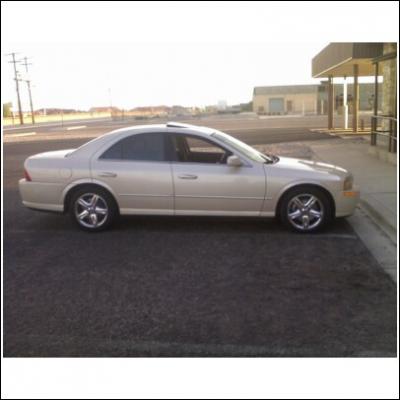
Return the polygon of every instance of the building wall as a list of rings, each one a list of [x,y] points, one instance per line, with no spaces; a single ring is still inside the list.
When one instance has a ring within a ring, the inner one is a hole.
[[[396,94],[397,82],[396,84],[397,69],[396,67],[397,59],[392,59],[382,62],[383,76],[382,105],[382,114],[387,115],[396,116]],[[396,51],[396,43],[385,43],[383,53],[385,54],[390,53]]]
[[[294,89],[296,85],[287,88],[288,93],[280,92],[268,94],[253,94],[253,111],[259,114],[267,114],[271,113],[269,106],[270,99],[281,98],[284,100],[284,114],[327,114],[327,86],[322,84],[317,86],[315,92],[301,93],[293,93]],[[373,109],[374,83],[363,83],[359,85],[359,94],[360,100],[359,109],[362,111],[368,111]],[[334,96],[335,100],[334,109],[336,110],[340,109],[340,96],[343,96],[343,84],[334,84]],[[351,99],[353,94],[353,84],[347,84],[349,100],[349,112],[352,113],[352,103]],[[379,83],[378,92],[378,105],[381,110],[382,98],[382,85]],[[288,110],[288,101],[292,101],[292,109]],[[387,97],[389,102],[394,101]],[[271,86],[271,90],[275,89]]]
[[[374,87],[374,83],[359,83],[359,111],[373,111],[374,93],[375,89]],[[339,108],[338,107],[339,99],[343,94],[343,84],[334,84],[335,109]],[[354,93],[354,88],[352,83],[347,85],[349,111],[351,114],[352,110],[352,97]],[[378,108],[381,109],[382,105],[382,95],[381,97],[382,89],[382,84],[378,84]]]
[[[299,93],[297,94],[271,94],[267,95],[261,94],[257,94],[253,96],[253,111],[261,114],[265,113],[266,114],[270,113],[269,105],[270,99],[283,98],[284,102],[284,113],[291,114],[301,114],[303,113],[308,114],[317,113],[317,107],[318,93]],[[289,103],[287,102],[291,102],[292,106],[291,110],[288,109]]]

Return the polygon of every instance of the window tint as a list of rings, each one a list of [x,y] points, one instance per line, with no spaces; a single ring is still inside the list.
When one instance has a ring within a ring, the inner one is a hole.
[[[165,157],[164,134],[160,133],[147,133],[143,134],[133,135],[120,141],[109,148],[100,158],[103,159],[117,159],[143,161],[165,161]]]
[[[109,149],[104,152],[100,158],[103,159],[122,159],[122,149],[121,142],[123,141],[119,141],[119,142],[110,147]]]

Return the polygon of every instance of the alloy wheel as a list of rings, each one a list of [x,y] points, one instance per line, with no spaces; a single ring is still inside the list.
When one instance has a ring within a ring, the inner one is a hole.
[[[95,193],[85,193],[76,199],[75,204],[74,211],[76,219],[80,225],[90,229],[98,228],[106,222],[109,211],[106,201],[99,195]]]
[[[303,231],[309,231],[314,229],[322,223],[324,216],[324,207],[322,202],[314,194],[298,194],[289,201],[287,209],[287,217],[290,223],[297,229]]]

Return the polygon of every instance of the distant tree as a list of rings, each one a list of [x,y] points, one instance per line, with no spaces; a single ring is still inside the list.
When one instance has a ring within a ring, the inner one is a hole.
[[[12,106],[12,102],[7,102],[9,103],[3,103],[3,118],[10,117],[12,116],[12,110],[11,112]]]

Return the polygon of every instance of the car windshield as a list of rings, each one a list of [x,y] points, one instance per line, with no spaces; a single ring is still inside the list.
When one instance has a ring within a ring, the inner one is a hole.
[[[217,131],[210,135],[225,143],[229,145],[239,152],[243,154],[249,158],[255,161],[265,163],[272,163],[276,162],[278,158],[272,155],[266,155],[258,151],[250,146],[231,136],[219,131]]]

